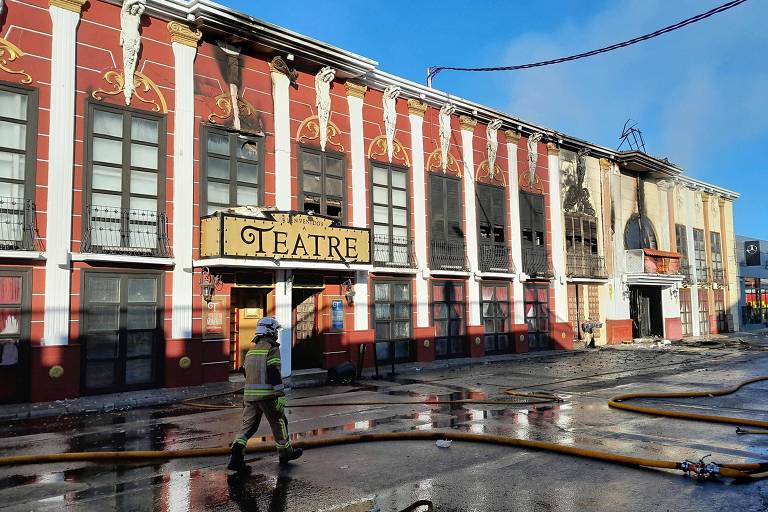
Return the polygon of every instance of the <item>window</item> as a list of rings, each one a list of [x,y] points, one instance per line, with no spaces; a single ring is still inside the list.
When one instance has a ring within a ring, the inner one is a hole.
[[[728,332],[728,328],[727,315],[725,305],[724,291],[722,288],[713,291],[714,299],[714,308],[715,310],[717,333],[724,333]]]
[[[306,147],[299,147],[300,185],[299,209],[311,213],[324,215],[335,218],[343,224],[345,217],[345,181],[346,168],[345,159],[342,154],[321,151]]]
[[[681,317],[682,337],[693,336],[692,325],[691,288],[685,288],[679,290],[680,306]]]
[[[709,308],[708,293],[708,289],[702,289],[698,291],[699,311],[699,336],[710,335],[710,327]]]
[[[756,324],[763,323],[768,324],[768,280],[764,279],[746,277],[744,280],[744,296],[743,300],[745,305],[742,312],[743,323],[748,324]]]
[[[485,350],[487,354],[513,352],[514,346],[510,337],[510,315],[509,286],[504,283],[491,283],[481,285],[481,311],[484,330]]]
[[[710,232],[710,244],[712,264],[712,272],[714,281],[721,284],[724,282],[724,274],[722,256],[721,238],[719,233],[715,232]]]
[[[397,167],[376,162],[372,162],[371,166],[372,182],[372,207],[374,246],[374,262],[378,265],[398,267],[410,267],[414,265],[408,228],[409,224],[408,177],[407,169]]]
[[[509,252],[506,237],[506,189],[481,184],[477,184],[476,192],[477,198],[478,222],[479,266],[482,271],[491,272],[506,272],[510,271]]]
[[[36,164],[35,144],[37,133],[36,125],[37,97],[34,91],[0,84],[0,249],[21,250],[32,249],[34,237],[34,172]]]
[[[605,273],[602,258],[599,256],[597,226],[596,218],[580,215],[565,215],[565,231],[567,262],[567,271],[569,276],[586,277],[604,277]]]
[[[460,180],[447,176],[432,174],[429,177],[430,231],[430,267],[434,269],[459,270],[466,270],[464,229],[463,231],[461,184]]]
[[[29,329],[30,323],[29,312],[30,292],[29,281],[30,271],[0,270],[0,403],[19,402],[25,401],[28,397],[29,371]]]
[[[648,217],[636,213],[632,215],[626,223],[624,236],[625,244],[625,248],[629,250],[649,248],[650,249],[657,249],[657,239],[653,225]]]
[[[163,274],[118,274],[95,272],[88,272],[84,274],[83,292],[83,310],[82,314],[84,347],[83,383],[87,392],[108,392],[151,387],[157,384],[159,353],[163,336],[161,318],[161,301],[163,297],[160,278]]]
[[[84,226],[84,251],[114,253],[168,255],[166,226],[164,210],[165,188],[165,136],[165,123],[163,118],[146,113],[92,104],[89,105],[88,153],[86,179],[87,191],[85,195],[86,212]]]
[[[706,249],[705,245],[704,230],[693,228],[694,248],[694,252],[696,272],[698,282],[705,283],[709,282],[709,276],[706,258]]]
[[[530,276],[543,276],[548,274],[547,249],[546,250],[544,196],[520,192],[520,201],[521,242],[524,272]]]
[[[411,313],[412,307],[410,283],[397,281],[374,281],[374,315],[375,349],[377,362],[386,363],[411,361]]]
[[[465,311],[466,307],[463,282],[453,281],[433,282],[432,292],[433,312],[433,321],[436,333],[435,344],[436,358],[462,357],[466,354],[466,336]]]
[[[549,289],[547,284],[524,284],[524,307],[525,319],[528,330],[528,345],[529,351],[546,350],[551,348],[551,342],[549,334]]]
[[[688,256],[688,250],[687,227],[684,225],[676,224],[675,228],[677,244],[677,252],[681,253],[680,267],[681,273],[689,278],[691,276],[689,259]]]
[[[205,144],[203,158],[204,184],[201,188],[203,197],[201,210],[206,215],[230,207],[251,205],[255,206],[263,204],[263,138],[248,136],[239,133],[226,131],[206,126],[202,131]]]

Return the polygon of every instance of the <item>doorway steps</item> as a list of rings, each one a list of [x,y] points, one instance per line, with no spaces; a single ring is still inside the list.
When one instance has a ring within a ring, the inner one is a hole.
[[[291,381],[291,387],[295,389],[322,386],[327,384],[327,370],[319,368],[309,368],[311,369],[296,370],[292,371],[290,379]]]

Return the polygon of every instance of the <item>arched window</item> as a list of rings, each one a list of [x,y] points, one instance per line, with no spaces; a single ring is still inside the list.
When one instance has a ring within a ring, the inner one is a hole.
[[[653,225],[649,218],[643,215],[637,214],[633,214],[627,222],[624,234],[625,248],[629,250],[634,249],[645,249],[643,248],[657,249],[657,239]]]

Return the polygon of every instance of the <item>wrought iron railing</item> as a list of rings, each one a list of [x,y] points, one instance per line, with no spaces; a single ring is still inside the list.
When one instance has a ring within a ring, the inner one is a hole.
[[[712,271],[712,281],[713,283],[717,283],[719,285],[724,285],[725,283],[725,278],[724,269],[722,268],[713,268]]]
[[[43,250],[36,235],[36,215],[34,202],[26,199],[7,197],[0,197],[0,250]]]
[[[711,278],[710,269],[707,267],[698,267],[697,265],[696,272],[696,278],[698,284],[707,284],[711,282]]]
[[[373,246],[374,265],[387,267],[412,268],[416,267],[416,260],[414,250],[413,240],[408,238],[398,237],[392,237],[385,235],[374,235]]]
[[[430,268],[433,270],[455,270],[466,271],[468,268],[466,257],[466,247],[464,241],[430,240]]]
[[[546,277],[550,276],[548,261],[546,252],[539,250],[527,248],[523,252],[523,270],[526,275],[533,277]]]
[[[478,263],[480,271],[485,272],[491,272],[510,273],[514,272],[514,266],[511,260],[508,246],[501,244],[480,244],[478,254],[479,259]]]
[[[681,263],[680,267],[679,272],[683,277],[683,283],[687,285],[692,283],[692,276],[693,276],[692,272],[693,270],[690,264],[686,263]]]
[[[566,267],[567,275],[571,277],[596,278],[606,278],[607,274],[605,268],[604,259],[602,256],[591,254],[567,254]]]
[[[87,206],[85,212],[82,251],[91,253],[165,257],[171,257],[172,253],[167,228],[167,218],[165,213],[154,211],[97,206]]]

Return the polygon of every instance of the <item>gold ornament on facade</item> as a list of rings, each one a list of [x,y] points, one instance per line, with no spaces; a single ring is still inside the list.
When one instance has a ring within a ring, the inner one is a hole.
[[[318,117],[314,115],[303,120],[300,125],[296,133],[296,140],[300,143],[305,143],[312,141],[319,140],[320,136],[320,127]],[[329,119],[327,129],[327,142],[337,147],[339,152],[344,152],[344,147],[339,140],[341,132],[336,124]]]
[[[601,171],[605,172],[609,172],[611,170],[612,166],[611,161],[605,158],[601,158],[600,160],[599,158],[599,163]]]
[[[491,182],[506,186],[504,175],[502,169],[498,164],[494,164],[494,168],[490,170],[489,161],[486,159],[478,165],[477,174],[478,181],[484,178]]]
[[[428,107],[427,104],[419,100],[411,98],[407,100],[408,109],[410,115],[416,115],[423,118]]]
[[[88,1],[89,0],[49,0],[49,6],[57,7],[74,12],[80,14],[83,8]]]
[[[202,32],[200,30],[191,28],[186,24],[176,21],[172,21],[168,23],[167,27],[170,34],[172,43],[178,43],[195,48],[197,47],[202,36]]]
[[[367,91],[367,86],[349,81],[346,81],[344,84],[347,96],[357,97],[363,99]]]
[[[6,39],[0,38],[0,70],[10,74],[18,75],[22,76],[21,83],[24,84],[28,84],[32,83],[32,76],[23,70],[14,70],[9,67],[9,64],[24,56],[24,52]]]
[[[511,143],[517,145],[521,137],[521,134],[515,130],[506,130],[504,133],[506,137],[507,143]]]
[[[477,120],[470,117],[470,116],[463,115],[459,117],[459,121],[461,130],[467,130],[473,132],[477,124]]]
[[[559,155],[559,148],[556,143],[550,142],[547,145],[548,155]]]
[[[387,154],[388,145],[386,136],[380,135],[373,139],[368,150],[368,159],[376,159],[376,157],[384,157],[380,160],[385,161],[388,159]],[[410,168],[410,161],[407,152],[402,144],[396,139],[394,139],[392,155],[394,159],[404,162],[405,167]]]
[[[227,119],[233,115],[233,107],[230,93],[222,93],[214,99],[215,104],[222,112],[222,114],[212,113],[208,116],[208,121],[212,123],[216,123],[215,119],[219,119],[223,120]],[[248,117],[254,114],[256,111],[255,107],[242,96],[237,98],[237,105],[241,117]]]
[[[447,164],[444,170],[442,166],[441,161],[441,153],[440,148],[436,148],[429,156],[427,160],[427,165],[426,167],[428,171],[439,171],[446,175],[449,170],[454,173],[459,177],[462,177],[462,166],[456,158],[449,152],[447,155]]]
[[[148,77],[140,72],[136,71],[134,78],[134,92],[133,96],[144,103],[153,105],[152,110],[155,112],[168,113],[168,108],[167,103],[162,93],[156,84]],[[97,89],[92,92],[92,97],[97,100],[103,101],[103,95],[114,96],[123,92],[125,85],[125,80],[123,74],[115,70],[109,70],[102,76],[103,80],[112,86],[112,90],[102,89]],[[145,95],[151,92],[155,93],[156,99],[149,98]]]

